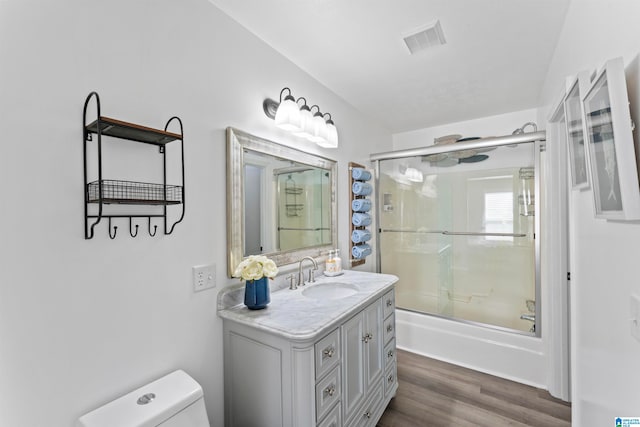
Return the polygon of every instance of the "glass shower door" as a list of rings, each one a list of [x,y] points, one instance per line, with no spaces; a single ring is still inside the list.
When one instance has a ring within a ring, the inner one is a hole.
[[[531,306],[535,305],[536,285],[534,230],[535,198],[533,144],[524,144],[514,147],[500,147],[487,154],[472,153],[468,162],[452,153],[445,164],[441,155],[436,159],[425,156],[380,161],[379,185],[380,265],[382,272],[396,274],[400,279],[396,286],[396,304],[399,308],[460,320],[527,332],[533,327]]]

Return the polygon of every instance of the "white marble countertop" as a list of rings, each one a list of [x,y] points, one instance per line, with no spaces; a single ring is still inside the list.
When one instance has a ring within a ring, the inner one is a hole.
[[[334,277],[326,277],[320,274],[315,283],[301,286],[295,291],[287,288],[271,292],[271,301],[267,308],[260,310],[249,310],[242,302],[238,303],[237,298],[239,293],[243,295],[244,286],[229,288],[221,291],[218,297],[218,315],[224,319],[250,326],[292,340],[311,340],[316,338],[330,326],[347,318],[358,309],[362,308],[391,289],[398,278],[392,275],[345,270],[345,274]],[[332,299],[318,299],[303,295],[304,291],[312,287],[332,282],[351,284],[357,290],[353,295]]]

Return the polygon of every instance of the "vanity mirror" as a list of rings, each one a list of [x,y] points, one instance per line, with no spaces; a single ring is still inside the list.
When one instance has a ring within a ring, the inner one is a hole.
[[[265,255],[274,260],[278,266],[292,263],[307,255],[317,257],[337,245],[336,173],[337,163],[333,160],[307,153],[231,128],[227,128],[227,217],[228,273],[230,277],[239,263],[247,256],[259,254]]]

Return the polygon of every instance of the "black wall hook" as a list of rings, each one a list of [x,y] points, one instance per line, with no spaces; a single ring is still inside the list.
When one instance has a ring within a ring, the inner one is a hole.
[[[138,224],[135,225],[135,233],[132,232],[132,219],[130,216],[130,223],[129,230],[131,237],[135,238],[137,236],[138,232]]]
[[[115,226],[113,228],[113,235],[111,232],[111,219],[109,216],[109,236],[111,239],[115,239],[117,232],[117,228],[119,227]]]
[[[157,231],[157,225],[154,225],[153,230],[154,230],[152,234],[151,231],[151,217],[149,217],[148,220],[148,231],[150,236],[153,237],[156,235]]]

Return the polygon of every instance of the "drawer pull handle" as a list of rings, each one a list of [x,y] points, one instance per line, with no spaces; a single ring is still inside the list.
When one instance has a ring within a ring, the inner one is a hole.
[[[393,331],[393,327],[390,323],[389,325],[387,325],[386,331],[389,333]]]
[[[372,415],[370,411],[368,411],[363,414],[366,418],[371,418],[371,414]]]
[[[332,346],[329,347],[323,350],[323,359],[328,357],[329,358],[333,357],[333,356],[335,352],[335,348]]]
[[[386,302],[386,306],[389,307],[391,307],[393,303],[391,299],[388,299]]]
[[[389,350],[387,354],[388,359],[389,358],[392,358],[394,353],[393,350]]]
[[[325,397],[328,396],[332,397],[333,396],[334,396],[336,390],[335,385],[332,384],[325,389],[324,392]]]
[[[368,333],[364,335],[362,340],[363,340],[364,343],[368,343],[369,341],[373,339],[373,335],[370,333]]]
[[[392,383],[393,381],[393,374],[390,374],[388,377],[387,381],[389,382],[387,383]]]

